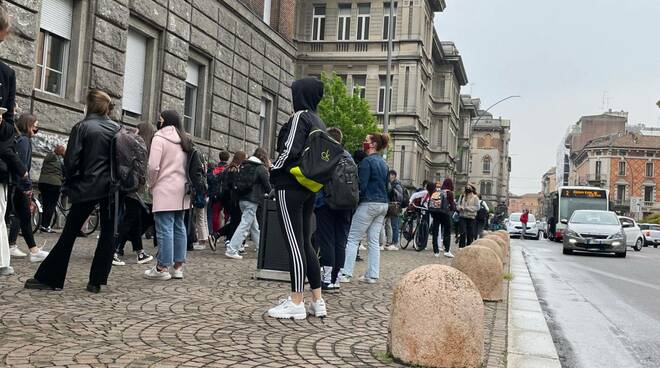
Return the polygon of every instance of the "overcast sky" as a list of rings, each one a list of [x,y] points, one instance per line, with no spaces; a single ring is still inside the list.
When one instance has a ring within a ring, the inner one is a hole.
[[[660,0],[556,0],[552,1],[530,0],[447,0],[447,10],[436,14],[435,25],[441,40],[454,41],[463,57],[470,83],[461,91],[481,98],[483,108],[509,95],[521,95],[522,99],[512,99],[492,108],[492,115],[512,119],[510,152],[512,156],[511,191],[517,194],[539,191],[541,174],[555,164],[557,147],[567,127],[583,115],[598,114],[608,109],[629,111],[629,122],[659,126],[660,111],[655,104],[660,98]]]

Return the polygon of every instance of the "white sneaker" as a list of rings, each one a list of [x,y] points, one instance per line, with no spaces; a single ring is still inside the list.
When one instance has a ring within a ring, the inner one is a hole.
[[[227,258],[239,260],[240,260],[244,258],[240,255],[235,253],[232,253],[228,251],[229,252],[225,252],[225,255]]]
[[[440,256],[440,253],[434,253],[434,257],[436,257],[436,258]]]
[[[385,247],[385,250],[390,251],[397,251],[400,249],[397,246],[393,245],[389,245]]]
[[[170,273],[166,271],[158,271],[157,266],[155,266],[144,272],[144,276],[146,279],[155,280],[168,280],[172,277]]]
[[[336,283],[329,285],[332,287],[336,290],[339,290],[341,286],[341,284],[339,280],[338,279]]]
[[[319,299],[315,302],[311,302],[308,309],[307,308],[307,313],[316,317],[326,317],[327,315],[327,311],[325,302],[322,298],[320,299]]]
[[[385,249],[385,247],[381,245],[380,247],[380,251],[384,251]]]
[[[43,261],[48,255],[50,253],[40,249],[38,251],[34,253],[30,252],[29,257],[29,261],[34,263]]]
[[[124,266],[126,263],[120,259],[119,255],[116,252],[113,257],[113,261],[112,262],[113,266]]]
[[[338,280],[338,284],[341,283],[350,283],[352,278],[351,276],[343,275],[339,275]]]
[[[454,258],[454,255],[449,251],[450,252],[445,252],[444,255],[445,257],[450,258]]]
[[[194,250],[198,251],[206,249],[206,246],[203,245],[198,243],[193,243],[193,250]]]
[[[359,249],[359,250],[366,251],[367,249],[364,245],[360,244]]]
[[[281,300],[279,305],[268,310],[268,315],[273,318],[282,319],[295,319],[297,320],[306,319],[307,315],[307,311],[303,302],[297,305],[293,303],[290,297],[287,299]]]
[[[174,279],[183,279],[183,267],[178,268],[180,269],[174,268],[171,274],[171,277]]]
[[[27,255],[27,254],[23,252],[15,245],[9,247],[11,257],[26,257]]]
[[[10,266],[6,266],[8,267],[4,267],[0,268],[0,276],[10,276],[14,274],[14,269]]]
[[[361,277],[357,280],[360,282],[364,283],[373,284],[377,283],[378,279],[376,279],[364,276],[359,276]]]

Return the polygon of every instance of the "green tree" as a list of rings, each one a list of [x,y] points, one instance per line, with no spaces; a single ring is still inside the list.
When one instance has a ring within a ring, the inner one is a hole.
[[[324,96],[318,107],[318,114],[328,127],[336,127],[342,130],[344,138],[344,146],[351,152],[360,148],[366,135],[380,131],[378,127],[376,118],[370,110],[369,106],[365,99],[361,98],[358,93],[349,94],[347,87],[339,76],[333,72],[332,76],[327,76],[325,73],[320,76],[324,84]]]

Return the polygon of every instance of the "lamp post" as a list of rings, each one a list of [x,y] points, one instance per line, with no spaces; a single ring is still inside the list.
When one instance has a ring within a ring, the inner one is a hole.
[[[394,0],[390,0],[389,5],[388,30],[387,56],[387,60],[386,83],[384,97],[385,101],[384,102],[383,133],[388,133],[389,129],[389,125],[390,111],[391,108],[390,103],[391,98],[390,94],[391,82],[392,53],[393,49],[393,32]]]
[[[495,106],[507,100],[515,98],[521,98],[521,96],[517,95],[513,95],[506,97],[496,102],[487,108],[483,113],[484,114],[479,115],[476,121],[475,122],[470,124],[470,126],[476,125],[486,113],[492,109]]]

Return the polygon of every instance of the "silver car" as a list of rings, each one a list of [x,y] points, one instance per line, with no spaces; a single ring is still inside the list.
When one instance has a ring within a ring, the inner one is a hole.
[[[627,246],[626,243],[626,235],[623,228],[628,226],[622,225],[618,217],[614,212],[593,210],[575,210],[569,221],[563,220],[561,221],[567,225],[564,231],[563,238],[563,254],[571,254],[575,251],[584,251],[604,253],[613,253],[618,257],[626,257]]]

